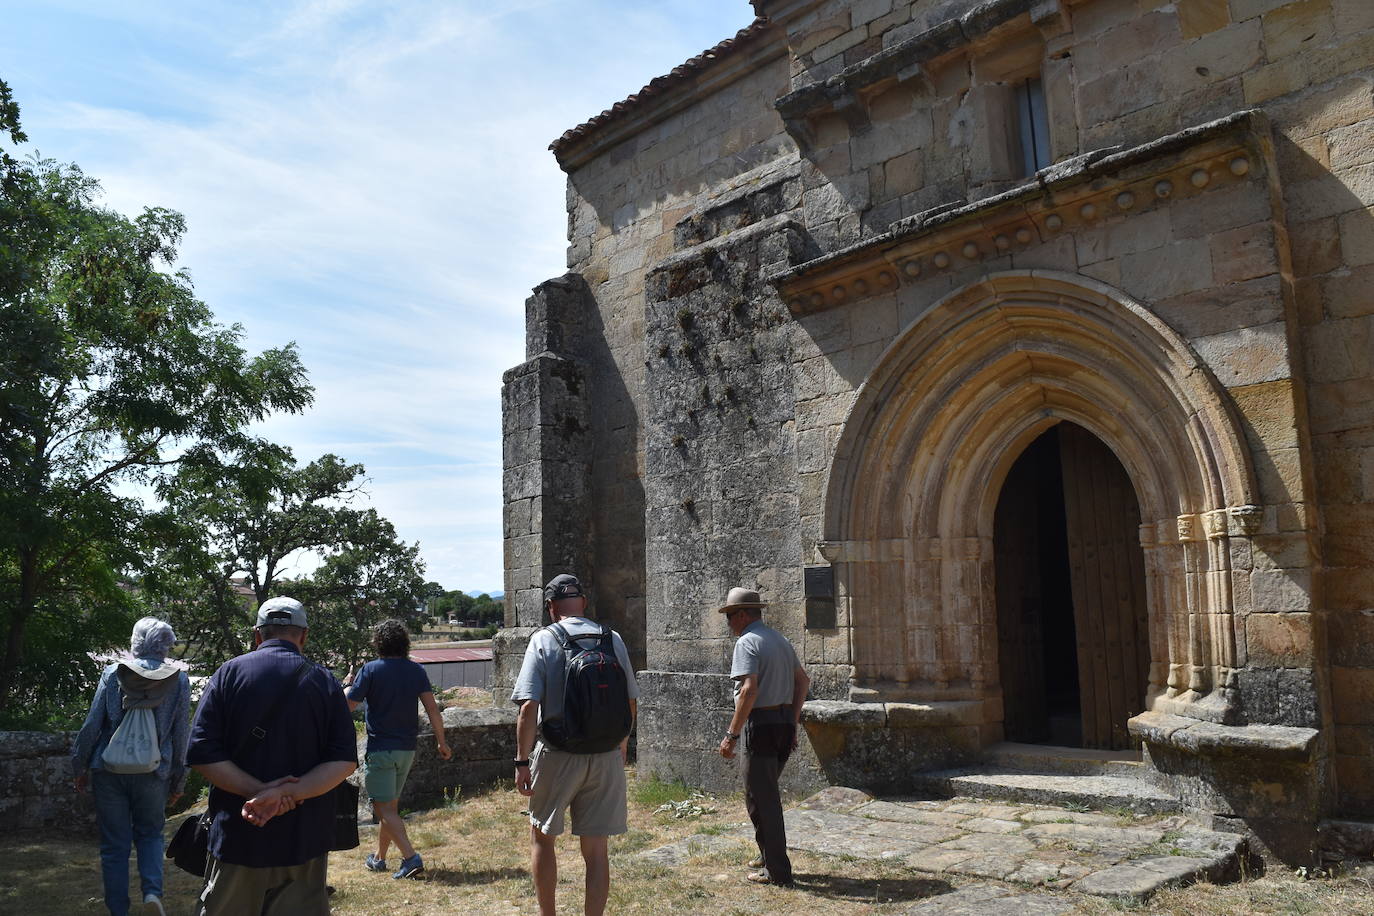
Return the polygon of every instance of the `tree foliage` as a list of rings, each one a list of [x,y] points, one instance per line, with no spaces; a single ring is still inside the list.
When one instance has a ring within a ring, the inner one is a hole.
[[[340,671],[355,669],[374,654],[371,644],[371,630],[376,623],[389,618],[400,619],[416,632],[424,621],[422,608],[424,597],[423,565],[418,556],[418,544],[406,544],[398,540],[392,524],[370,509],[358,516],[335,544],[316,573],[298,589],[311,614],[311,656]]]
[[[178,212],[150,207],[132,219],[99,205],[99,185],[75,167],[39,157],[17,158],[7,150],[0,154],[0,353],[0,540],[0,716],[34,696],[52,672],[70,666],[89,672],[83,640],[126,629],[140,608],[119,582],[124,573],[146,569],[149,513],[132,491],[156,485],[172,467],[210,454],[267,448],[248,433],[249,425],[276,411],[300,412],[313,396],[293,345],[249,357],[241,346],[242,328],[217,325],[208,307],[195,296],[189,274],[172,268],[186,224]],[[0,135],[15,145],[26,141],[9,87],[0,81]]]
[[[158,514],[160,549],[143,585],[189,646],[197,666],[208,669],[249,648],[254,608],[273,594],[289,594],[306,604],[310,621],[310,655],[342,671],[366,654],[371,624],[388,617],[416,620],[426,589],[417,546],[399,542],[392,524],[371,509],[359,510],[352,505],[362,486],[364,468],[328,454],[300,468],[284,448],[258,443],[248,450],[185,462],[161,491],[167,507]],[[318,566],[311,573],[287,579],[283,576],[309,555]],[[247,584],[244,591],[235,590],[236,581]]]
[[[460,590],[444,591],[438,596],[429,601],[428,610],[430,614],[445,619],[450,618],[459,623],[471,621],[483,626],[502,624],[504,617],[504,606],[484,592],[476,596],[469,595]]]

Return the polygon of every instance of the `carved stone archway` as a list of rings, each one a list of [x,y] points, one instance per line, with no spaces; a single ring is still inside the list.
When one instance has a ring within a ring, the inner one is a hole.
[[[982,721],[1000,722],[992,537],[997,498],[1010,466],[1026,445],[1053,424],[1067,419],[1093,433],[1113,450],[1134,483],[1142,512],[1141,545],[1145,552],[1151,659],[1147,708],[1218,722],[1236,722],[1234,604],[1227,537],[1253,531],[1260,519],[1250,455],[1224,391],[1188,344],[1142,305],[1104,285],[1080,276],[1044,271],[1012,271],[988,276],[937,303],[890,347],[859,393],[839,442],[827,486],[823,552],[835,565],[840,592],[848,607],[856,689],[883,699],[992,701]]]

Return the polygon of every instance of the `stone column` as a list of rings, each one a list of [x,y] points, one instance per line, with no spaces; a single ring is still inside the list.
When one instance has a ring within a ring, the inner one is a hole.
[[[494,692],[502,701],[514,680],[530,634],[545,623],[541,586],[560,571],[588,575],[592,554],[590,498],[591,443],[586,365],[581,359],[583,326],[593,305],[583,279],[574,273],[540,285],[526,302],[527,361],[505,373],[502,386],[504,534],[506,611],[505,627],[495,638]]]

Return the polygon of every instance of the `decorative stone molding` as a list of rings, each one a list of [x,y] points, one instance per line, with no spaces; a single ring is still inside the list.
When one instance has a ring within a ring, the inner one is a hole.
[[[1040,171],[1032,182],[967,206],[945,205],[893,223],[888,231],[843,250],[813,260],[771,278],[794,314],[808,314],[947,271],[958,270],[1019,251],[1130,213],[1146,212],[1168,201],[1184,199],[1239,182],[1262,180],[1264,172],[1259,147],[1268,129],[1264,114],[1257,111],[1245,111],[1124,151],[1090,153]]]

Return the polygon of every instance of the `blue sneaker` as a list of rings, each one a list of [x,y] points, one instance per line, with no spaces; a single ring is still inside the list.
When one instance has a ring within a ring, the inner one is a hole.
[[[424,867],[421,855],[417,853],[402,860],[397,871],[392,875],[393,879],[399,879],[413,877],[424,871]]]
[[[380,859],[374,854],[369,854],[365,861],[365,867],[369,870],[375,872],[384,872],[389,870],[387,865],[384,859]]]

